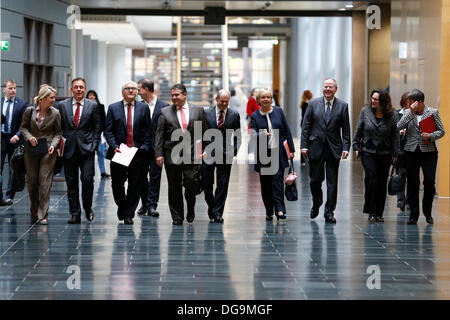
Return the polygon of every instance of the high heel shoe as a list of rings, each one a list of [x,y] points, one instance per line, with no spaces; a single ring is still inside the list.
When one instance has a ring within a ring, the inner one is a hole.
[[[281,212],[279,212],[276,214],[277,220],[284,219],[286,219],[286,215],[285,213],[280,211]]]

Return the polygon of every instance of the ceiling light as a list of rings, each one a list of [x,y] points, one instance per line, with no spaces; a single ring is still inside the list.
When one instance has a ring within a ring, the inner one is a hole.
[[[343,8],[340,8],[339,11],[345,11],[347,9]]]
[[[353,5],[352,4],[348,4],[347,6],[346,4],[346,8],[353,8]]]

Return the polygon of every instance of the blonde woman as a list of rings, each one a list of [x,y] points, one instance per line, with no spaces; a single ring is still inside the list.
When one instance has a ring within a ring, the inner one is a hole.
[[[61,135],[61,118],[58,110],[53,107],[56,95],[56,90],[49,85],[45,85],[40,88],[38,96],[34,98],[34,107],[27,108],[22,119],[21,128],[21,132],[26,142],[24,152],[24,157],[27,176],[27,183],[31,206],[30,210],[32,223],[34,223],[39,220],[39,224],[43,225],[47,225],[48,212],[50,200],[50,193],[54,167],[56,160],[56,151]],[[48,149],[47,153],[35,156],[30,154],[31,147],[36,147],[38,143],[38,138],[45,138],[47,143]]]

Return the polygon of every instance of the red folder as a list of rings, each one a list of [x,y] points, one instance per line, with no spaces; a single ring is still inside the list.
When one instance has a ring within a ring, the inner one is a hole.
[[[423,120],[419,122],[420,130],[421,128],[422,133],[431,133],[437,130],[436,129],[434,118],[433,115],[430,115],[430,116]],[[429,144],[430,140],[425,140],[426,144]]]

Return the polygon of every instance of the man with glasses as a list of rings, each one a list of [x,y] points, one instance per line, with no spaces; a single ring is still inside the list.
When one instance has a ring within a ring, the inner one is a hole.
[[[0,205],[3,206],[12,205],[15,194],[15,192],[12,188],[11,183],[11,168],[9,168],[9,173],[8,184],[5,199],[3,197],[2,180],[3,170],[7,154],[8,156],[8,163],[10,160],[17,146],[18,147],[21,136],[20,128],[22,117],[27,106],[26,102],[16,97],[16,84],[14,80],[9,79],[4,82],[3,93],[4,91],[4,96],[1,100],[2,112],[2,119],[4,116],[5,122],[2,121],[1,130],[1,161],[0,184]]]
[[[109,106],[106,118],[106,126],[104,134],[109,146],[106,158],[111,160],[116,153],[120,153],[120,145],[124,144],[129,147],[136,147],[138,150],[132,160],[128,167],[120,164],[110,161],[111,180],[114,200],[118,207],[117,214],[120,221],[124,220],[124,224],[133,224],[133,220],[144,181],[142,172],[146,172],[146,167],[148,155],[151,147],[151,122],[148,105],[135,100],[137,93],[137,83],[128,80],[122,87],[122,94],[124,99]],[[128,179],[128,188],[125,194],[125,183]]]
[[[61,117],[62,135],[65,141],[63,152],[64,171],[71,217],[67,223],[70,224],[81,224],[81,210],[79,198],[79,181],[78,174],[81,173],[82,194],[82,201],[83,207],[87,221],[93,221],[94,215],[92,208],[95,168],[94,160],[96,151],[100,140],[101,129],[100,116],[95,102],[85,98],[86,88],[86,83],[84,78],[76,78],[72,80],[71,90],[73,97],[55,104],[55,107],[59,110]]]

